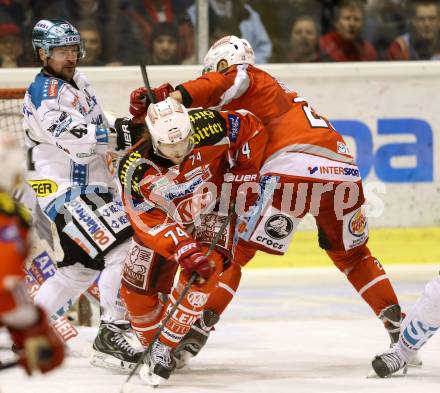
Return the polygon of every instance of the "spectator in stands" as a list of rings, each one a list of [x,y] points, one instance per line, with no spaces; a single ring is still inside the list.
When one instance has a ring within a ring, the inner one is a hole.
[[[234,26],[229,24],[227,20],[214,16],[215,19],[211,19],[209,25],[209,46],[211,46],[217,41],[223,37],[230,35],[234,35],[240,37],[241,34],[239,26],[237,25]]]
[[[115,21],[115,15],[117,8],[113,0],[63,0],[63,16],[75,25],[89,25],[88,34],[95,42],[95,49],[90,47],[90,51],[98,49],[97,45],[100,40],[100,49],[99,58],[88,60],[90,65],[104,65],[111,61],[118,60],[119,55],[116,50],[114,38],[116,34]],[[90,27],[94,27],[95,33],[90,33]],[[90,57],[88,52],[85,61]],[[88,45],[93,44],[89,40]],[[80,62],[83,66],[86,63]],[[99,38],[95,37],[98,33]],[[93,52],[91,57],[96,54]]]
[[[63,1],[55,0],[31,0],[32,18],[32,25],[34,25],[38,20],[43,19],[54,19],[61,16],[64,12]]]
[[[118,47],[118,51],[122,57],[124,64],[136,64],[140,61],[138,53],[139,49],[143,53],[147,52],[151,37],[154,25],[163,22],[173,23],[177,27],[179,38],[179,58],[184,59],[191,57],[194,52],[194,28],[186,12],[186,8],[177,0],[119,0],[120,13],[119,24],[121,28],[118,34],[119,43]]]
[[[86,55],[80,62],[80,66],[101,66],[105,64],[102,58],[102,42],[101,35],[99,29],[95,25],[91,23],[86,22],[84,23],[80,23],[78,29],[86,51]]]
[[[388,49],[391,43],[399,36],[403,34],[407,31],[407,17],[404,4],[404,0],[371,0],[367,3],[366,10],[366,18],[364,32],[364,37],[372,43],[377,52],[378,58],[382,60],[388,59]]]
[[[239,28],[240,32],[238,35],[248,40],[254,50],[256,63],[267,63],[272,54],[272,44],[265,27],[261,20],[260,16],[245,0],[209,0],[209,18],[210,24],[215,25],[221,18],[224,27],[227,23],[230,27],[228,34],[233,34],[233,31]],[[196,16],[196,6],[194,5],[188,8],[188,13],[194,25],[195,24]]]
[[[438,1],[434,0],[419,0],[408,3],[408,14],[410,17],[410,28],[408,33],[401,36],[391,43],[388,52],[389,59],[394,60],[440,60],[440,44],[439,40],[440,26],[440,18]]]
[[[320,51],[319,42],[320,30],[318,25],[314,18],[310,16],[300,16],[293,21],[290,33],[290,48],[286,60],[289,62],[315,62],[320,61]]]
[[[320,42],[320,46],[323,53],[328,57],[330,61],[371,61],[377,59],[376,51],[372,45],[362,37],[362,31],[364,23],[365,11],[363,2],[359,0],[341,0],[340,5],[336,8],[334,23],[334,30],[321,37]]]
[[[177,29],[173,24],[166,22],[162,22],[155,25],[152,30],[149,51],[150,54],[148,64],[157,65],[181,64],[179,53],[179,37]]]
[[[0,68],[15,68],[23,65],[22,61],[23,49],[23,42],[20,29],[8,15],[0,14]]]
[[[101,50],[99,62],[103,64],[113,60],[114,56],[118,55],[113,47],[115,32],[115,27],[114,18],[116,7],[114,3],[118,0],[31,0],[32,16],[32,27],[38,20],[45,19],[56,19],[61,17],[76,25],[87,23],[94,26],[98,31],[101,37]]]

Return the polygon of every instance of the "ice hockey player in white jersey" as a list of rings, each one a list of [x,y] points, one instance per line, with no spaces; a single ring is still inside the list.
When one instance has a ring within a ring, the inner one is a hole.
[[[416,303],[411,311],[405,318],[402,323],[400,336],[398,342],[382,354],[375,357],[372,362],[372,366],[377,375],[383,378],[388,376],[404,368],[416,355],[418,351],[435,333],[440,327],[440,277],[439,275],[426,284],[422,295]]]
[[[77,63],[85,54],[79,33],[75,27],[65,20],[40,20],[32,30],[32,42],[37,58],[42,62],[42,69],[28,89],[25,97],[23,111],[24,117],[25,139],[28,150],[28,181],[34,185],[39,207],[55,224],[64,254],[63,260],[59,261],[56,273],[43,284],[35,299],[51,316],[70,299],[79,296],[100,276],[98,285],[102,312],[100,329],[93,345],[94,352],[90,362],[96,366],[127,370],[133,367],[140,355],[126,340],[123,333],[130,326],[125,319],[125,310],[118,297],[121,268],[130,245],[132,230],[124,212],[106,163],[106,152],[130,148],[142,136],[142,130],[126,118],[116,119],[112,125],[106,118],[89,83],[82,73],[76,70]]]

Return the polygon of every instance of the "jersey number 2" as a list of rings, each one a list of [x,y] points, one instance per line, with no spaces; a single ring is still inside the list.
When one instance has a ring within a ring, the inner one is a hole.
[[[306,116],[311,127],[316,128],[329,128],[329,125],[326,120],[321,117],[317,114],[314,111],[304,99],[300,97],[296,97],[293,101],[297,103],[301,102],[303,103],[302,108]]]

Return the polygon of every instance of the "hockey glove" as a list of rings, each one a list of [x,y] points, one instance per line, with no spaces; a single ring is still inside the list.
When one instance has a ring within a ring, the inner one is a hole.
[[[232,183],[231,194],[231,200],[236,202],[236,211],[241,212],[245,211],[255,203],[259,195],[259,180],[260,178],[259,173],[255,168],[251,167],[247,168],[234,167],[228,172],[224,174],[224,183]],[[246,186],[241,187],[244,183]]]
[[[64,345],[61,339],[48,324],[46,314],[41,308],[37,306],[38,310],[38,319],[33,325],[26,328],[17,329],[8,327],[13,341],[20,355],[19,362],[24,368],[29,376],[33,371],[38,370],[45,373],[59,366],[62,362],[64,358]]]
[[[148,107],[151,103],[150,99],[148,95],[148,89],[145,87],[141,87],[131,92],[130,97],[130,105],[129,109],[130,113],[134,116],[132,120],[136,123],[143,123]],[[165,100],[174,89],[169,83],[165,83],[156,88],[151,89],[151,92],[156,102],[160,101]]]
[[[194,271],[196,273],[203,279],[208,280],[214,272],[214,266],[210,262],[206,256],[201,252],[201,247],[196,241],[192,240],[188,240],[180,243],[174,257],[183,269],[183,273],[188,280]]]
[[[115,120],[116,142],[116,150],[124,150],[130,148],[138,142],[145,134],[146,130],[144,124],[136,124],[130,119],[125,117],[123,118],[118,118]]]

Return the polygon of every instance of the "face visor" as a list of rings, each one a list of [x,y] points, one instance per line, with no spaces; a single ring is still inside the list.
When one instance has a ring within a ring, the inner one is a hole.
[[[69,60],[71,61],[78,60],[85,57],[85,50],[83,46],[82,42],[78,45],[72,45],[66,46],[56,47],[49,49],[48,57],[56,61],[62,62],[63,61]]]

